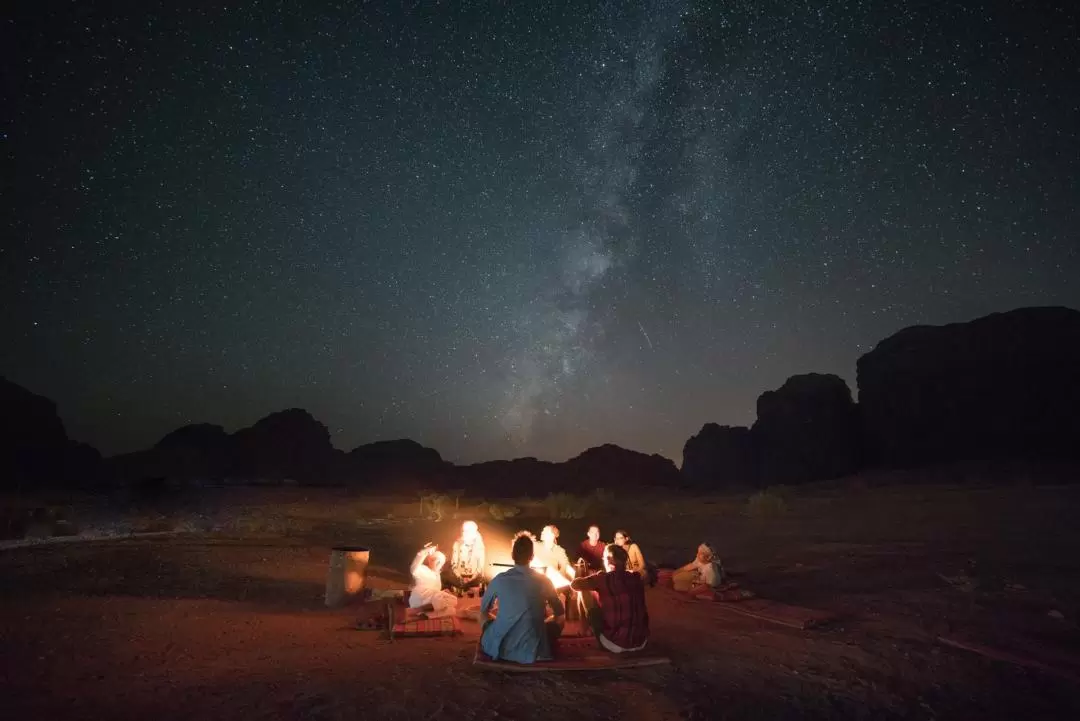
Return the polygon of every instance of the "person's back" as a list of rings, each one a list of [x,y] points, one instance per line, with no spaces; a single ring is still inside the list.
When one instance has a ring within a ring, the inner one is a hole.
[[[591,620],[599,641],[604,648],[616,652],[620,652],[640,649],[647,643],[649,636],[649,619],[646,605],[644,580],[640,574],[626,571],[626,551],[614,545],[609,552],[617,558],[613,564],[609,555],[607,566],[608,570],[574,581],[573,586],[575,590],[596,592],[598,612],[590,610]]]
[[[485,654],[495,660],[504,660],[521,663],[552,659],[551,646],[552,635],[557,636],[551,623],[547,623],[547,605],[551,606],[555,618],[560,620],[564,612],[563,605],[550,580],[527,566],[532,557],[532,543],[528,543],[528,556],[522,564],[515,554],[515,566],[492,579],[481,601],[481,616],[488,614],[496,600],[498,604],[497,616],[485,626],[481,638],[481,646]],[[515,553],[517,555],[519,542],[515,542]]]

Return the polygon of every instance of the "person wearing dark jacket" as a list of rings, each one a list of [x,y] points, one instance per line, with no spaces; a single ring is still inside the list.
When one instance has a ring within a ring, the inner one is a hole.
[[[604,570],[604,556],[606,544],[600,540],[600,532],[598,526],[593,525],[588,528],[587,535],[587,539],[580,544],[579,549],[580,558],[584,560],[586,568],[590,572],[596,572]]]
[[[628,557],[625,549],[619,546],[608,545],[604,554],[605,570],[573,581],[572,588],[580,592],[587,611],[590,626],[601,647],[614,653],[640,650],[647,644],[649,633],[649,620],[645,598],[645,587],[641,574],[626,571]]]

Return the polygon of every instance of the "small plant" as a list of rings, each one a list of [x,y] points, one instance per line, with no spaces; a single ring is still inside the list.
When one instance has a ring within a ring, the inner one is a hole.
[[[428,518],[436,522],[442,521],[445,515],[444,508],[446,502],[450,500],[449,496],[442,494],[435,494],[427,497],[428,513]]]
[[[427,504],[432,497],[436,495],[435,491],[428,489],[423,489],[418,492],[420,505],[419,517],[424,518]]]
[[[597,504],[604,506],[611,506],[615,501],[616,496],[614,491],[602,488],[598,488],[593,492],[593,497]]]
[[[515,506],[496,503],[491,503],[488,507],[489,513],[493,519],[499,521],[517,516],[520,512],[520,508]]]
[[[580,497],[570,493],[562,492],[548,494],[543,503],[552,519],[581,519],[587,515],[593,504],[593,497]]]
[[[788,507],[782,491],[774,488],[767,488],[754,494],[748,499],[746,511],[748,516],[755,518],[763,518],[780,516],[787,512]]]

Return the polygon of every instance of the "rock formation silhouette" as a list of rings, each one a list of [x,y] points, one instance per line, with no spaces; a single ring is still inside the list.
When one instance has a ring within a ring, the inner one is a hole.
[[[715,423],[706,423],[698,433],[686,441],[683,450],[682,478],[690,488],[716,490],[757,486],[760,479],[760,463],[750,429],[742,426],[721,426]]]
[[[1080,458],[1080,315],[1078,311],[1062,307],[1022,308],[947,326],[913,326],[888,337],[857,361],[859,401],[868,446],[876,462],[897,467],[976,458]]]
[[[52,400],[32,392],[0,376],[0,486],[7,488],[31,488],[39,486],[93,486],[101,477],[101,457],[97,450],[88,445],[70,439]]]
[[[761,478],[768,484],[799,483],[836,478],[858,470],[860,459],[858,413],[847,384],[836,375],[811,373],[791,377],[777,390],[764,392],[757,401],[757,420],[750,429],[760,460]]]

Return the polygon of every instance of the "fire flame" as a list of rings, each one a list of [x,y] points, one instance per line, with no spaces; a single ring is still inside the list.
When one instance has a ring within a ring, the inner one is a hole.
[[[551,567],[546,567],[534,559],[530,564],[530,567],[543,572],[552,582],[556,589],[563,589],[571,585],[572,575],[569,578]],[[572,569],[570,572],[572,574]]]
[[[546,572],[547,577],[551,580],[556,589],[566,588],[570,585],[571,581],[557,571],[549,568]]]

